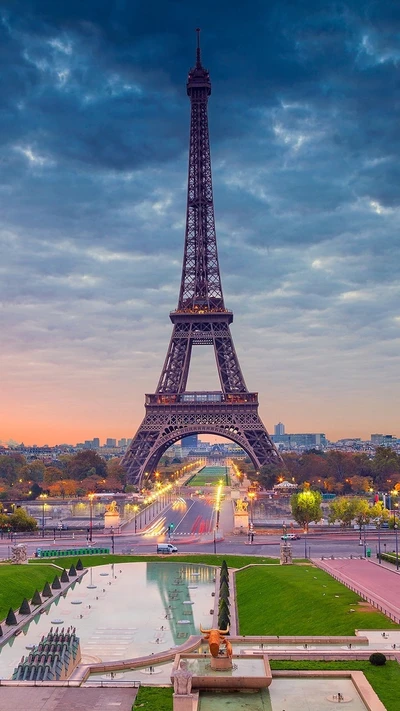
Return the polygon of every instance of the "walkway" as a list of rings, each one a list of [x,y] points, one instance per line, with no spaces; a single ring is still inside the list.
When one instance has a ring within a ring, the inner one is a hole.
[[[137,689],[131,688],[79,688],[57,687],[32,687],[26,688],[14,686],[15,687],[1,687],[0,694],[0,711],[10,711],[10,709],[18,709],[18,711],[85,711],[89,709],[93,711],[112,711],[116,708],[120,711],[131,711],[133,703],[137,693]]]
[[[315,565],[331,574],[335,578],[357,593],[377,609],[382,611],[400,625],[400,575],[394,567],[390,568],[367,559],[348,559],[340,558],[334,559],[312,560]]]

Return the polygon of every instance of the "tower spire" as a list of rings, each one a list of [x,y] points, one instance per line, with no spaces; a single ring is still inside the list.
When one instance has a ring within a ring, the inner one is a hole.
[[[197,37],[197,41],[196,60],[196,68],[201,68],[201,57],[200,38],[200,28],[196,28]]]

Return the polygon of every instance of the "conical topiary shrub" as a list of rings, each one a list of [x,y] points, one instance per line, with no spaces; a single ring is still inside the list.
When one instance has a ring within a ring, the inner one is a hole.
[[[72,563],[68,573],[69,576],[72,577],[76,576],[77,574],[75,566]]]
[[[224,580],[225,581],[229,584],[229,575],[228,571],[222,570],[220,573],[220,579],[219,577],[220,582],[220,586]]]
[[[1,625],[0,626],[0,637],[3,636],[3,633]]]
[[[25,597],[22,602],[19,610],[19,614],[24,615],[30,614],[31,610],[27,599]]]
[[[53,593],[52,592],[50,586],[48,582],[46,582],[42,593],[43,597],[51,597]]]
[[[229,601],[221,597],[219,600],[219,604],[218,608],[220,612],[222,609],[226,609],[229,610]]]
[[[221,567],[221,571],[224,570],[228,571],[228,567],[225,558],[222,562]]]
[[[83,566],[81,559],[79,558],[76,566],[76,570],[78,571],[82,571],[84,567]]]
[[[5,621],[5,624],[9,626],[17,625],[17,622],[15,614],[12,608],[10,606],[10,608]]]
[[[31,603],[33,606],[37,606],[42,604],[42,600],[40,594],[37,589],[36,589],[31,601]]]
[[[69,578],[66,570],[64,568],[63,570],[60,578],[61,582],[65,583],[69,582]]]
[[[228,599],[229,599],[230,592],[229,594],[229,588],[228,584],[224,581],[221,585],[220,590],[220,597],[227,600]]]
[[[224,613],[220,613],[218,617],[218,628],[221,630],[226,630],[228,627],[230,620],[228,615]]]
[[[53,582],[51,586],[52,589],[61,589],[61,586],[60,581],[57,575],[55,575]]]

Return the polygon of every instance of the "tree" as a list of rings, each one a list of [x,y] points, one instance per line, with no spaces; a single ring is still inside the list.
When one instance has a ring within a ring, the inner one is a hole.
[[[22,508],[16,508],[14,513],[8,516],[9,525],[13,531],[34,531],[37,527],[37,523],[36,519],[28,515],[26,511]]]
[[[45,468],[43,479],[43,484],[48,487],[49,485],[59,481],[64,477],[64,473],[60,468],[53,466],[49,466]]]
[[[321,502],[322,504],[322,495],[318,492],[310,490],[305,490],[301,492],[293,494],[290,500],[292,515],[296,522],[300,525],[304,527],[305,531],[308,531],[309,523],[313,521],[318,522],[322,516]]]
[[[106,477],[106,461],[93,450],[86,450],[77,453],[77,454],[71,457],[67,464],[66,470],[67,472],[67,478],[75,479],[79,481],[95,474],[97,477],[102,479]]]
[[[355,499],[350,497],[341,496],[332,501],[329,506],[328,523],[333,523],[339,521],[342,527],[350,526],[356,514],[356,510]]]
[[[35,460],[25,465],[20,469],[18,474],[18,478],[28,482],[42,482],[44,474],[45,468],[44,463],[40,460]]]
[[[21,455],[0,455],[0,478],[2,479],[10,485],[17,481],[19,472],[22,467],[26,464],[26,459]]]
[[[350,478],[350,482],[352,490],[356,493],[367,493],[371,489],[372,485],[372,480],[370,477],[355,475]]]

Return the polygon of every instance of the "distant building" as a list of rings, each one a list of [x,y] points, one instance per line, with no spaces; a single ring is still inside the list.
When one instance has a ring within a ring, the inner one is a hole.
[[[93,445],[93,447],[97,449],[100,448],[100,439],[96,437],[92,439]]]
[[[327,446],[328,442],[324,433],[296,433],[290,434],[274,435],[272,438],[275,443],[280,443],[288,448],[323,448]]]
[[[181,445],[182,449],[188,449],[190,450],[197,449],[198,445],[198,436],[199,435],[195,434],[194,435],[190,435],[181,439]]]
[[[114,438],[107,438],[106,441],[106,447],[116,447],[116,439]]]
[[[371,435],[371,443],[375,445],[386,446],[391,446],[397,443],[397,437],[393,435],[389,434],[380,434],[376,433]]]
[[[285,434],[285,425],[282,423],[280,422],[274,426],[274,435],[276,436],[280,436]]]
[[[127,446],[127,440],[126,438],[122,438],[118,440],[118,447],[119,447],[123,448]]]

